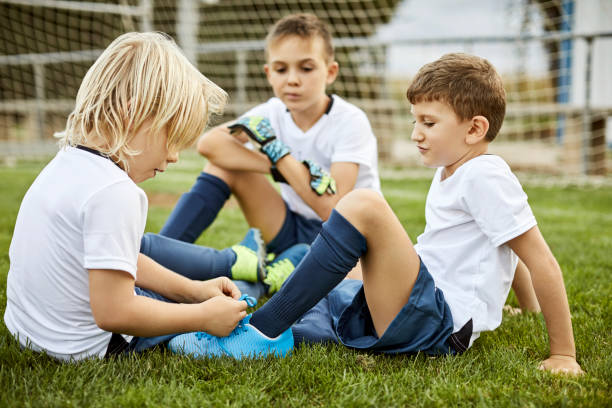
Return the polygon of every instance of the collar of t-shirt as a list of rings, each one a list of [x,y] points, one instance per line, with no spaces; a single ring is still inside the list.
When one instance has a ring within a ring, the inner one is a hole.
[[[115,162],[108,156],[95,149],[91,148],[81,145],[75,145],[76,148],[90,153],[104,158],[107,159],[113,163],[118,167],[121,169],[120,165],[116,162]]]
[[[328,95],[329,97],[329,102],[324,115],[319,118],[308,130],[304,131],[298,127],[294,120],[290,116],[290,122],[291,126],[295,129],[295,135],[302,135],[298,137],[306,137],[310,134],[311,135],[319,129],[326,118],[326,115],[329,115],[330,112],[334,103],[334,99],[332,95]],[[290,111],[286,108],[286,113],[290,115]]]
[[[333,95],[328,95],[329,99],[328,105],[324,113],[325,114],[329,114],[331,110],[332,106],[334,102],[334,100]],[[286,108],[286,112],[288,113],[290,112],[288,108]]]

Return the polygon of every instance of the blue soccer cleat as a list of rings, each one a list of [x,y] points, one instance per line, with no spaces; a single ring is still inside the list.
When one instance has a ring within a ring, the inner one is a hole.
[[[268,294],[271,295],[277,292],[306,254],[310,247],[308,244],[296,244],[280,254],[268,265],[266,267],[267,276],[263,281],[268,287]]]
[[[291,353],[294,343],[292,332],[290,328],[275,338],[269,338],[249,323],[251,316],[249,313],[227,337],[218,337],[202,332],[187,333],[175,337],[169,342],[168,347],[173,353],[187,355],[198,359],[227,356],[240,360],[244,358],[260,358],[268,356],[284,357]]]
[[[259,230],[255,228],[251,228],[240,243],[231,247],[236,255],[236,259],[231,268],[231,277],[235,280],[242,280],[250,282],[262,281],[266,275],[265,265],[266,253],[265,245],[262,238]]]

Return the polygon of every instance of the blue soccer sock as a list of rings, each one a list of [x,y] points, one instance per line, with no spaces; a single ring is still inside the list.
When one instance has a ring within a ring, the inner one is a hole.
[[[221,179],[208,173],[202,172],[198,177],[191,190],[181,196],[175,207],[160,232],[161,235],[187,242],[194,242],[201,234],[214,220],[231,194],[229,186]]]
[[[310,250],[283,285],[279,292],[253,314],[250,323],[266,335],[274,338],[286,330],[306,312],[314,306],[338,284],[356,264],[359,259],[367,250],[366,239],[354,226],[334,209],[329,219],[323,225],[319,234],[312,244]]]
[[[157,234],[146,233],[142,238],[140,252],[167,268],[181,275],[193,280],[205,280],[223,276],[231,277],[231,268],[236,260],[236,253],[231,249],[218,250],[189,243],[184,242]]]

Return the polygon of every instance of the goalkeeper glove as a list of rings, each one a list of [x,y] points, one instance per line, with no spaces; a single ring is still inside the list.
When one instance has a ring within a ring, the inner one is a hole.
[[[235,123],[229,127],[231,134],[240,131],[244,131],[250,139],[254,141],[259,147],[261,152],[267,155],[273,166],[283,157],[290,154],[290,148],[278,139],[277,139],[273,129],[268,119],[260,116],[242,117]]]

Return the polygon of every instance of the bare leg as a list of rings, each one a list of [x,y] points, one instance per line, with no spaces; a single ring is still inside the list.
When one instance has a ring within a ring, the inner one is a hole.
[[[228,185],[235,196],[242,210],[249,225],[260,229],[265,242],[269,242],[278,234],[283,224],[286,214],[286,208],[283,200],[278,192],[264,175],[256,172],[226,170],[216,166],[209,162],[204,168],[204,172],[208,173],[220,178]]]
[[[346,279],[360,280],[363,281],[363,277],[361,265],[361,261],[359,261],[355,267],[347,274]]]
[[[284,331],[300,317],[314,306],[345,278],[361,258],[364,292],[376,332],[380,337],[408,301],[419,272],[420,260],[401,224],[381,195],[369,190],[354,190],[341,199],[336,208],[313,243],[310,250],[277,294],[253,314],[251,323],[268,336],[275,337]]]
[[[368,190],[357,190],[348,194],[339,202],[336,208],[350,223],[364,235],[367,241],[368,250],[361,260],[365,295],[375,328],[380,338],[391,322],[407,302],[418,275],[420,260],[409,238],[401,224],[383,197],[376,193]]]

